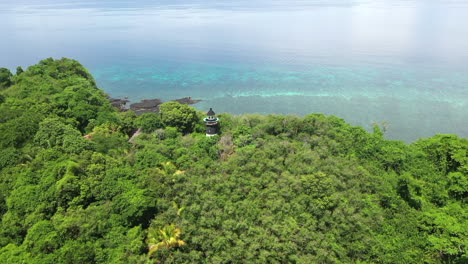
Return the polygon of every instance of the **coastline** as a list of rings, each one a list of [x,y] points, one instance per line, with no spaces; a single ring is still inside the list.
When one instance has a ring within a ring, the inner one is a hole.
[[[409,144],[421,138],[431,137],[437,134],[455,134],[461,137],[468,137],[468,129],[464,124],[468,118],[468,114],[463,111],[465,105],[434,99],[423,99],[403,98],[388,96],[369,97],[364,95],[351,97],[339,96],[301,96],[293,95],[283,96],[230,96],[211,98],[203,98],[203,100],[196,100],[189,96],[167,101],[177,101],[183,104],[192,105],[198,110],[203,111],[212,107],[220,113],[227,113],[235,115],[252,114],[258,114],[267,115],[271,114],[304,116],[311,113],[322,113],[326,115],[334,115],[341,118],[353,125],[360,126],[371,132],[374,124],[386,124],[387,130],[384,137],[393,140],[401,140]],[[158,98],[154,99],[144,99],[134,104],[127,98],[123,99],[110,99],[114,106],[123,111],[131,110],[140,115],[144,113],[159,113],[159,107],[164,101]]]
[[[357,96],[350,98],[339,96],[273,96],[269,97],[255,96],[246,96],[244,97],[230,97],[206,98],[194,107],[198,110],[204,110],[212,107],[216,112],[237,115],[256,113],[264,115],[274,114],[283,115],[296,115],[301,117],[313,113],[322,113],[326,115],[334,115],[353,125],[360,126],[371,132],[375,123],[387,123],[387,131],[384,138],[394,140],[402,140],[409,144],[421,138],[431,137],[437,134],[455,134],[461,137],[468,137],[466,122],[468,115],[464,110],[465,106],[435,99],[423,99],[401,98],[385,96],[370,98],[366,96]]]

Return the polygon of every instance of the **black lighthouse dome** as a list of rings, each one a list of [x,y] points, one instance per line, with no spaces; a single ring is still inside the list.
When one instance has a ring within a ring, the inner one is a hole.
[[[215,113],[211,107],[207,113],[207,114],[210,118],[210,116],[215,116]]]

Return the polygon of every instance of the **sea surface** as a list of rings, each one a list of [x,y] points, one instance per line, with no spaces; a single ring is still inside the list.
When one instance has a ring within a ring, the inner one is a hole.
[[[188,96],[204,100],[194,106],[200,110],[214,109],[218,113],[227,112],[235,114],[250,113],[304,115],[317,112],[340,116],[350,123],[370,129],[373,123],[384,123],[387,128],[386,137],[411,142],[420,137],[428,137],[440,133],[453,133],[468,138],[468,0],[224,0],[170,0],[158,1],[140,0],[128,1],[106,0],[17,0],[0,2],[0,67],[14,69],[19,65],[26,67],[48,57],[77,59],[93,73],[100,87],[113,97],[127,97],[134,102],[148,97],[168,100]]]

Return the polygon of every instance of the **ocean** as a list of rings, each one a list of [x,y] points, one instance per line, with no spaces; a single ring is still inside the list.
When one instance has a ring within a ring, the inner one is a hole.
[[[204,111],[212,107],[217,113],[228,112],[234,114],[248,113],[305,115],[309,113],[322,113],[341,117],[351,124],[362,126],[370,130],[374,123],[385,124],[387,138],[412,142],[421,137],[429,137],[439,133],[451,133],[468,138],[468,0],[265,0],[237,1],[217,0],[115,1],[67,0],[63,1],[41,0],[19,0],[0,3],[0,67],[14,69],[18,66],[26,67],[48,57],[76,59],[89,69],[96,79],[99,87],[115,98],[127,97],[134,102],[147,98],[174,99],[187,96],[204,101],[193,106]]]

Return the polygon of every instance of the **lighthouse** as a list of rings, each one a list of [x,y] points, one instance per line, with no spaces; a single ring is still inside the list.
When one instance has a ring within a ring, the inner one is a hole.
[[[206,125],[206,136],[210,136],[209,137],[217,135],[219,131],[219,118],[217,118],[215,112],[214,112],[211,107],[207,113],[207,117],[203,119]]]

